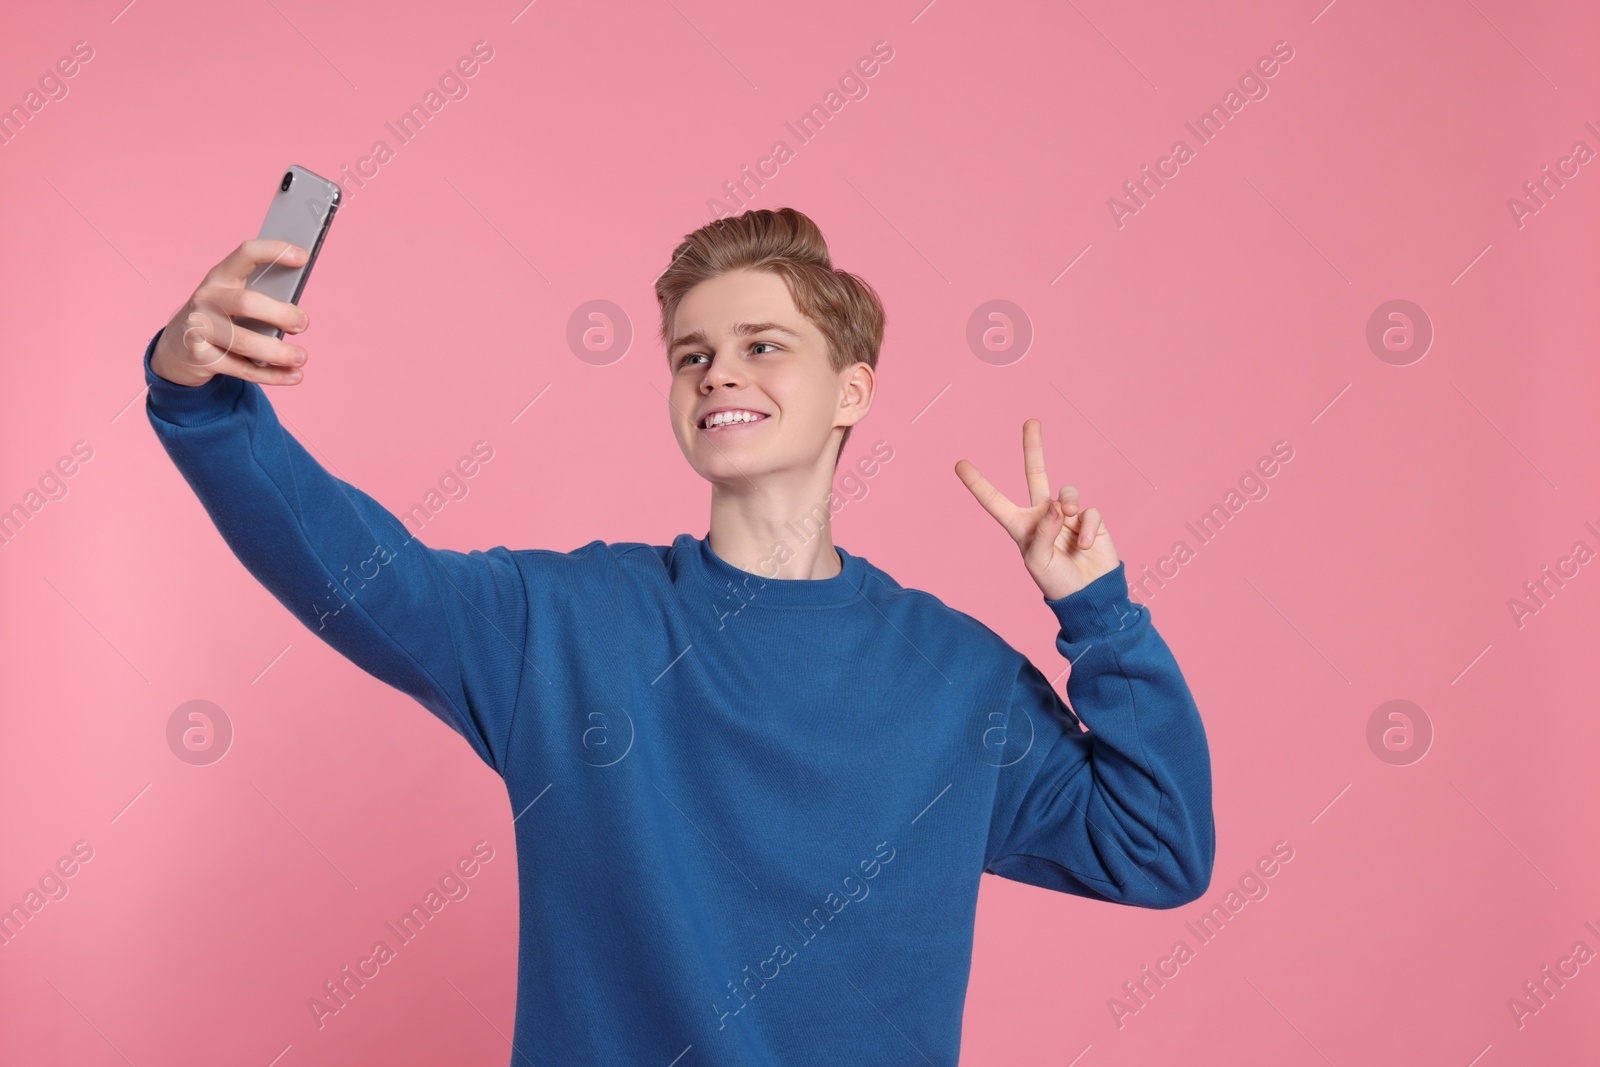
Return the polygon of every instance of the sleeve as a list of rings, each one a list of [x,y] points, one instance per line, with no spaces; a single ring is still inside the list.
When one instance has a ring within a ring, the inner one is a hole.
[[[1012,880],[1099,900],[1152,908],[1173,908],[1199,898],[1210,885],[1215,847],[1210,761],[1202,720],[1172,653],[1151,623],[1148,608],[1128,600],[1124,564],[1067,597],[1046,601],[1060,625],[1056,648],[1072,664],[1066,692],[1091,732],[1083,733],[1044,675],[1023,656],[1010,690],[1007,734],[1017,745],[1028,739],[1027,753],[1001,769],[984,870]]]
[[[466,553],[427,547],[369,495],[330,474],[280,424],[260,385],[220,374],[199,386],[184,386],[156,376],[150,365],[159,330],[144,353],[148,415],[155,434],[244,568],[315,635],[376,678],[410,695],[462,736],[503,777],[507,741],[520,690],[530,618],[526,587],[516,557],[504,547]]]

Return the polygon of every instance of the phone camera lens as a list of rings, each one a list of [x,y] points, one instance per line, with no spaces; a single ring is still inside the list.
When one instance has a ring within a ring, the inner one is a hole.
[[[280,191],[287,191],[291,186],[293,178],[293,173],[291,171],[285,173],[280,185]]]

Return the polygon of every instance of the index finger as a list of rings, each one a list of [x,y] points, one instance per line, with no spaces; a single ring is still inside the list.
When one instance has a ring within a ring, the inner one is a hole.
[[[980,504],[1013,536],[1018,536],[1018,532],[1012,529],[1014,517],[1018,509],[1008,498],[991,484],[970,461],[962,460],[956,464],[955,471]]]
[[[208,274],[207,281],[214,284],[223,283],[243,288],[258,271],[275,264],[293,267],[303,265],[308,254],[305,249],[284,240],[259,238],[244,241]]]

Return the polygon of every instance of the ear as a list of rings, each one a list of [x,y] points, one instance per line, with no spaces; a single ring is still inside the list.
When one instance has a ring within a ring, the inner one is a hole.
[[[875,392],[875,373],[869,364],[859,361],[840,373],[840,407],[835,426],[853,426],[864,418],[869,412]]]

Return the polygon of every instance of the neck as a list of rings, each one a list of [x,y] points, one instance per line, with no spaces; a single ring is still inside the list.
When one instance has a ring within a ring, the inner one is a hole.
[[[797,580],[834,578],[842,572],[842,561],[834,547],[831,534],[831,476],[818,484],[780,484],[767,479],[760,487],[713,485],[709,540],[713,553],[730,565],[768,579]]]

